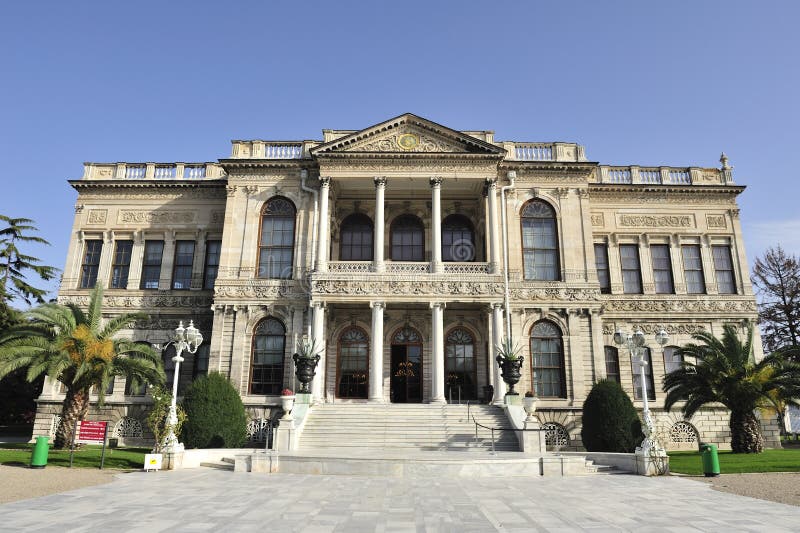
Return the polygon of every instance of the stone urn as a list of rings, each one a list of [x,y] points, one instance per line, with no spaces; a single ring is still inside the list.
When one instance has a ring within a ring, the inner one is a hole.
[[[291,413],[295,399],[295,395],[281,395],[280,399],[281,401],[281,406],[284,413],[281,419],[284,420],[293,420]]]
[[[525,357],[521,356],[514,359],[511,359],[498,355],[496,360],[502,372],[502,378],[509,388],[507,395],[518,395],[518,393],[514,391],[514,386],[520,381],[521,375],[520,370]]]
[[[299,393],[310,393],[309,384],[314,380],[316,367],[320,359],[320,355],[316,355],[311,357],[305,357],[297,353],[292,356],[295,363],[295,370],[296,376],[301,385]]]
[[[527,415],[526,422],[535,422],[536,420],[535,414],[538,398],[534,396],[530,393],[527,393],[523,399],[523,407]]]

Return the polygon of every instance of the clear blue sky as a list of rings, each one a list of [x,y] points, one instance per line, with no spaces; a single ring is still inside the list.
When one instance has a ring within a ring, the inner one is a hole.
[[[0,214],[33,218],[53,247],[30,250],[54,266],[63,267],[74,214],[75,193],[65,181],[81,177],[83,161],[206,161],[228,156],[231,138],[319,139],[322,128],[358,129],[408,111],[457,129],[493,129],[500,140],[573,141],[586,145],[588,159],[610,164],[717,166],[721,150],[729,155],[737,182],[750,186],[740,199],[749,260],[778,242],[794,255],[800,253],[799,177],[797,170],[800,69],[800,2],[673,1],[669,2],[487,2],[486,1],[201,2],[197,1],[151,2],[4,2],[0,10],[0,152],[4,193],[0,199]]]

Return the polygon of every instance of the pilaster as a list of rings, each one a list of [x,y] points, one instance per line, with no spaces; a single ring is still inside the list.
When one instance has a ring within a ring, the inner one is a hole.
[[[164,238],[164,247],[162,255],[162,259],[159,282],[159,290],[170,290],[172,282],[172,274],[174,262],[176,237],[174,231],[166,231]]]

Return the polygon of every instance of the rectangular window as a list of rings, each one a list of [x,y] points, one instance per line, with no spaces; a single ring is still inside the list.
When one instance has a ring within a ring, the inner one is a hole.
[[[112,267],[112,276],[110,284],[110,288],[126,289],[127,285],[132,251],[133,241],[129,240],[116,241]]]
[[[142,273],[140,287],[142,289],[158,289],[161,269],[162,258],[164,245],[164,241],[147,240],[145,244]]]
[[[623,292],[626,294],[642,294],[642,285],[640,263],[638,245],[625,244],[619,246],[623,284]]]
[[[645,367],[645,375],[647,380],[646,384],[647,388],[647,398],[652,401],[656,399],[652,365],[651,353],[649,348],[644,348],[644,360],[647,364]],[[632,359],[632,367],[634,391],[634,400],[641,400],[642,398],[641,372],[638,364]]]
[[[651,245],[651,253],[655,291],[658,294],[670,294],[674,293],[674,286],[669,245]]]
[[[605,359],[607,379],[621,383],[618,354],[618,350],[611,346],[604,346],[605,354]]]
[[[210,346],[211,339],[205,340],[198,349],[195,355],[193,367],[192,378],[195,379],[208,373]]]
[[[176,243],[172,282],[172,288],[178,290],[186,290],[190,289],[191,283],[192,271],[195,243],[194,241],[179,240]]]
[[[221,249],[221,241],[218,240],[214,241],[207,241],[204,274],[204,281],[203,285],[204,289],[213,289],[218,272]]]
[[[146,392],[146,384],[142,383],[134,383],[130,378],[126,382],[124,395],[133,396],[144,396]]]
[[[687,293],[692,294],[703,294],[706,292],[703,271],[700,247],[699,245],[682,245],[683,265],[687,288]]]
[[[719,294],[737,294],[730,247],[726,245],[714,245],[712,249],[717,287]]]
[[[92,288],[96,285],[102,248],[103,240],[87,240],[85,243],[85,250],[81,273],[80,288]]]
[[[608,248],[605,244],[594,244],[595,259],[597,275],[600,286],[601,293],[606,294],[611,294],[610,272],[609,269]]]
[[[683,362],[683,358],[676,353],[677,348],[673,346],[668,346],[664,348],[664,362],[665,374],[672,372],[681,368],[681,363]]]

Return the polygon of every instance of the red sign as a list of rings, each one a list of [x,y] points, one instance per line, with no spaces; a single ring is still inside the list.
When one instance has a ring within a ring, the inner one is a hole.
[[[104,441],[107,422],[100,422],[82,421],[80,424],[76,442],[99,443],[103,443]]]

